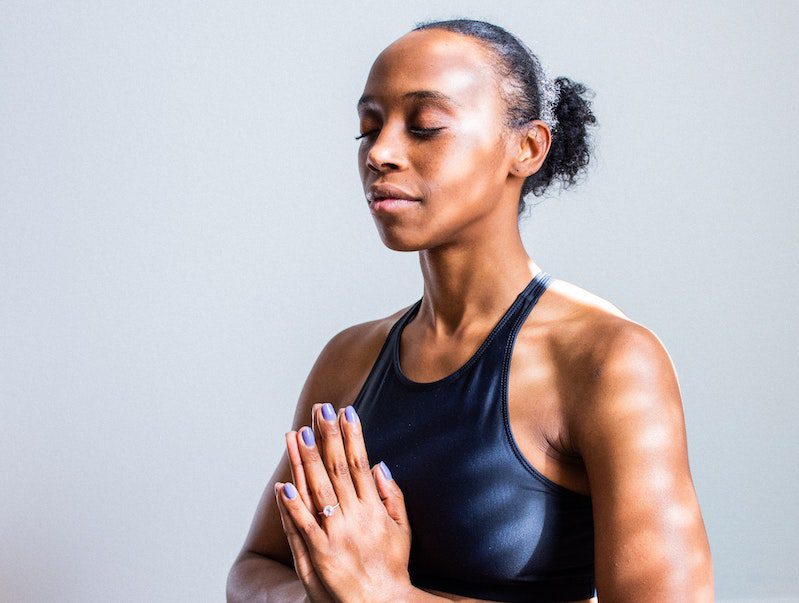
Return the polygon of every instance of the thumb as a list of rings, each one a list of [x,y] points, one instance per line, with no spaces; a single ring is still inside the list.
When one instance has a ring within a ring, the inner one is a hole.
[[[406,531],[410,531],[410,528],[403,494],[396,482],[392,477],[390,472],[385,463],[382,461],[375,465],[372,470],[380,497],[390,517]]]

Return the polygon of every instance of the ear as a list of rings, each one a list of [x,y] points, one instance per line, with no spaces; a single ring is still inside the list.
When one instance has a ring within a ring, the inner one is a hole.
[[[518,138],[518,144],[515,148],[516,152],[511,163],[510,170],[511,174],[523,179],[537,172],[543,163],[551,145],[551,133],[547,124],[541,120],[533,120],[522,132]]]

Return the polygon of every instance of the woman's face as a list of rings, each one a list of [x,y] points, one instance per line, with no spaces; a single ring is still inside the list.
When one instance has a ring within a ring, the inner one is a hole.
[[[451,32],[433,29],[410,32],[393,43],[380,54],[371,68],[358,109],[361,139],[358,154],[358,165],[367,200],[372,200],[372,185],[393,185],[419,201],[405,204],[392,210],[379,209],[370,203],[370,208],[384,244],[395,250],[419,250],[478,236],[502,220],[516,220],[522,179],[509,177],[513,159],[518,150],[518,140],[507,136],[503,128],[505,105],[497,90],[497,81],[488,61],[488,51],[471,38]]]

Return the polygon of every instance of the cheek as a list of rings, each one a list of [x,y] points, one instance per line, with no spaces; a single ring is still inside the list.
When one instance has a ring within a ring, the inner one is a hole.
[[[420,156],[417,164],[420,174],[429,187],[432,195],[448,202],[454,199],[467,203],[481,200],[493,195],[492,189],[496,186],[501,157],[497,152],[496,142],[487,141],[482,137],[472,136],[468,137],[454,137],[440,144],[430,144],[424,156]]]
[[[366,160],[366,152],[362,144],[361,143],[356,154],[357,155],[358,169],[360,175],[363,180],[368,170],[365,164]]]
[[[474,118],[462,120],[449,136],[444,137],[439,148],[433,150],[431,164],[454,179],[456,183],[462,184],[474,183],[482,178],[493,177],[493,173],[497,167],[500,156],[498,152],[498,135],[495,124],[487,124],[484,119]]]

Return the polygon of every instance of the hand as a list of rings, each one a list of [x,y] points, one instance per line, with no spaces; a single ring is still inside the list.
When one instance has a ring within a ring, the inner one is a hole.
[[[328,591],[316,572],[306,544],[296,525],[282,502],[282,484],[278,481],[275,485],[275,491],[282,524],[290,546],[294,560],[295,570],[307,594],[301,603],[331,603],[335,601]],[[294,483],[307,509],[313,513],[315,511],[314,504],[309,493],[302,462],[298,447],[297,432],[290,431],[285,434],[286,444]],[[317,404],[315,404],[311,413],[313,417]]]
[[[315,404],[311,416],[318,429],[318,443],[312,428],[306,427],[285,434],[294,483],[277,483],[275,489],[282,520],[295,561],[295,567],[311,601],[396,601],[412,589],[408,573],[411,533],[402,493],[394,480],[384,474],[378,464],[370,469],[360,422],[353,408],[343,409],[335,416],[330,405]],[[330,516],[320,513],[327,505],[338,505]],[[326,407],[330,420],[321,411]]]

